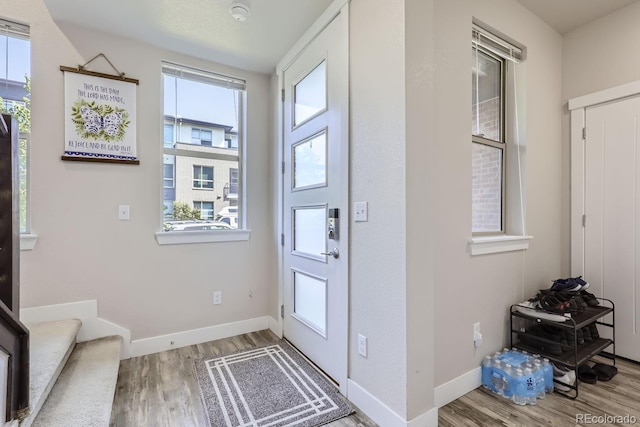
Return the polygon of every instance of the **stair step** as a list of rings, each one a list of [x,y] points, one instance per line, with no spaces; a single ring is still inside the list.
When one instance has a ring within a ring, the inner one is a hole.
[[[112,336],[77,344],[52,390],[33,423],[33,427],[74,427],[79,426],[88,427],[109,426],[120,361],[120,357],[123,340],[121,336]]]
[[[59,321],[38,323],[27,325],[30,332],[30,389],[29,396],[30,410],[28,416],[21,421],[21,427],[29,427],[48,396],[70,355],[76,343],[76,337],[81,325],[80,320],[71,319]]]

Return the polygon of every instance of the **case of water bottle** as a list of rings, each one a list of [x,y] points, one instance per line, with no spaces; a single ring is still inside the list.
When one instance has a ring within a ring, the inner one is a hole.
[[[554,388],[553,375],[553,369],[548,359],[516,350],[505,349],[501,352],[497,352],[491,356],[486,356],[482,364],[482,385],[493,392],[520,405],[535,405],[537,400],[545,398],[545,393],[553,392]]]

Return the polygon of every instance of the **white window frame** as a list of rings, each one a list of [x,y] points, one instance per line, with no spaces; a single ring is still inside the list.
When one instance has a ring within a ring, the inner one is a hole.
[[[238,101],[238,143],[237,154],[240,183],[238,190],[238,203],[240,207],[240,212],[238,219],[240,228],[231,230],[208,230],[184,232],[180,231],[156,231],[156,239],[159,245],[165,245],[238,241],[245,241],[249,240],[251,232],[246,226],[246,201],[244,196],[246,185],[246,176],[244,170],[246,159],[245,151],[246,145],[245,136],[246,116],[245,104],[246,94],[246,82],[240,79],[167,62],[162,62],[162,73],[179,77],[183,77],[198,81],[238,90],[240,94]],[[163,153],[179,156],[210,158],[220,158],[229,159],[230,154],[211,154],[198,152],[196,156],[183,150],[176,149],[174,144],[172,148],[164,147]],[[161,123],[165,123],[163,114]],[[158,230],[162,230],[161,224]]]
[[[194,164],[193,166],[192,189],[194,190],[198,190],[213,191],[215,183],[214,182],[214,166]],[[202,178],[204,168],[211,168],[211,179],[206,179]],[[200,178],[196,178],[196,168],[200,168]],[[211,182],[211,187],[205,187],[204,184]],[[200,187],[195,185],[196,181],[200,183]]]
[[[196,209],[200,210],[201,215],[201,219],[206,220],[213,220],[215,216],[215,202],[213,201],[199,200],[197,201],[193,201],[192,204],[194,209]],[[209,218],[204,218],[203,215],[204,210],[202,207],[203,202],[204,203],[210,203],[211,205],[211,217]],[[196,205],[199,204],[199,206]]]
[[[526,219],[525,215],[526,197],[523,185],[525,179],[526,151],[525,116],[516,114],[518,110],[524,111],[524,97],[516,95],[525,93],[526,85],[517,79],[517,75],[527,75],[518,71],[522,67],[526,66],[523,62],[526,58],[526,48],[498,31],[473,18],[472,43],[478,43],[495,54],[505,57],[505,83],[503,101],[506,111],[503,124],[506,149],[504,153],[503,194],[504,205],[503,212],[503,233],[490,235],[477,235],[471,231],[472,236],[468,242],[468,252],[472,255],[482,255],[505,252],[527,250],[532,236],[526,234]]]
[[[26,160],[27,169],[25,187],[26,185],[26,210],[25,231],[20,230],[20,250],[27,251],[34,249],[38,239],[38,235],[33,233],[31,227],[30,184],[30,149],[31,133],[19,132],[19,139],[26,139]],[[31,48],[30,26],[3,19],[0,19],[0,28],[2,28],[2,33],[10,37],[28,40]],[[13,100],[5,99],[5,103],[10,100],[13,104]],[[16,100],[17,103],[22,103],[22,100]]]

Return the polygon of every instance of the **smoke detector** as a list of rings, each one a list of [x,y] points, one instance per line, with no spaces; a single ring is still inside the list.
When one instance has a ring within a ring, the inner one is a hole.
[[[247,20],[250,15],[250,10],[248,6],[239,2],[235,2],[230,5],[229,10],[232,17],[239,22],[243,22]]]

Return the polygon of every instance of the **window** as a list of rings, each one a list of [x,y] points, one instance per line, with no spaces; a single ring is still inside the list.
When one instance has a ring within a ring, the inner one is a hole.
[[[0,93],[0,111],[14,115],[18,121],[19,127],[19,191],[20,207],[19,212],[20,232],[25,234],[30,232],[30,214],[29,209],[28,186],[29,173],[28,154],[30,138],[30,127],[31,123],[30,108],[31,85],[30,80],[30,43],[29,36],[30,32],[28,26],[0,19],[0,26],[2,30],[0,36]]]
[[[503,99],[504,77],[504,60],[485,51],[480,47],[472,46],[472,88],[473,92],[472,113],[472,208],[473,232],[503,232],[504,163],[506,146],[504,138],[504,115],[505,111]]]
[[[200,211],[200,215],[201,219],[206,220],[212,220],[214,217],[214,202],[210,201],[194,201],[193,204],[194,209],[198,209]]]
[[[200,129],[196,128],[192,128],[192,144],[196,144],[206,146],[212,146],[212,131],[210,130]]]
[[[194,165],[193,168],[193,189],[213,189],[213,167]]]
[[[165,230],[180,231],[185,221],[194,222],[213,219],[219,213],[213,210],[222,211],[229,206],[237,205],[239,210],[237,217],[239,228],[243,229],[242,200],[243,187],[242,176],[242,137],[243,133],[242,124],[245,90],[245,82],[239,79],[168,63],[163,63],[164,106],[163,123],[165,132],[163,152],[164,176],[163,220]],[[178,220],[182,223],[180,229],[174,225]],[[167,144],[170,134],[173,144]],[[218,181],[220,185],[214,185],[214,181]],[[171,183],[174,188],[167,188]]]
[[[170,164],[165,163],[164,166],[164,188],[174,188],[174,167],[173,163],[168,163]]]
[[[167,147],[172,148],[174,145],[175,140],[174,133],[174,125],[170,123],[169,124],[165,123],[164,126],[164,146]]]
[[[514,112],[509,109],[516,104],[507,102],[508,82],[508,74],[513,68],[513,62],[518,62],[523,59],[523,49],[475,24],[472,31],[471,68],[472,74],[472,139],[472,233],[477,234],[500,234],[505,233],[506,180],[509,175],[507,161],[510,157],[507,152],[509,146],[517,136],[514,129],[508,129],[508,124],[513,123]]]

